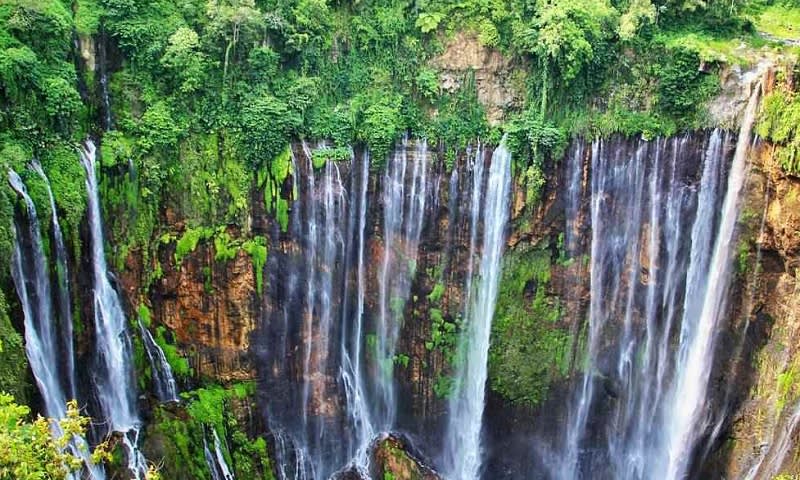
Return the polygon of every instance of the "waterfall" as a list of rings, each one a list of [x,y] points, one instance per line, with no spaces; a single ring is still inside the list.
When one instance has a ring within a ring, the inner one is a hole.
[[[587,352],[588,362],[569,415],[561,460],[551,464],[551,476],[567,480],[599,477],[635,480],[651,478],[678,480],[689,476],[694,450],[708,432],[710,423],[708,389],[719,319],[726,315],[739,204],[758,96],[756,91],[750,98],[729,169],[730,136],[717,129],[709,134],[704,149],[694,146],[685,137],[639,143],[630,151],[619,140],[594,141],[591,154],[591,254]],[[578,212],[573,208],[568,211],[568,227]]]
[[[130,470],[139,478],[146,472],[147,468],[145,459],[138,450],[137,446],[140,423],[135,406],[136,385],[134,377],[130,340],[128,336],[127,323],[119,297],[109,282],[104,250],[104,240],[97,180],[95,169],[95,145],[88,139],[80,153],[81,162],[86,172],[86,184],[88,195],[88,222],[90,231],[91,257],[93,272],[94,325],[96,338],[97,368],[93,378],[102,413],[108,425],[109,431],[124,432],[122,439],[127,451]]]
[[[428,169],[427,141],[423,140],[417,141],[410,176],[407,180],[409,140],[404,138],[401,145],[387,162],[383,183],[383,255],[379,271],[379,301],[378,324],[375,341],[373,369],[377,372],[376,391],[373,409],[373,417],[379,430],[389,430],[394,424],[397,409],[394,379],[394,361],[396,345],[403,320],[403,314],[416,270],[417,253],[424,217],[428,185],[427,179]]]
[[[51,304],[51,294],[50,277],[37,214],[35,206],[22,180],[16,172],[9,170],[9,184],[26,203],[29,240],[31,245],[29,259],[22,248],[19,228],[14,224],[15,238],[15,246],[12,262],[12,275],[23,309],[25,325],[26,353],[44,402],[46,414],[54,418],[63,418],[66,414],[66,396],[60,382],[62,372],[58,371],[61,364]]]
[[[16,172],[9,170],[9,184],[25,202],[28,228],[27,239],[31,247],[27,251],[22,247],[23,235],[15,221],[13,226],[15,240],[11,266],[11,275],[23,309],[26,355],[44,403],[45,415],[59,421],[67,416],[66,400],[74,398],[74,359],[62,359],[52,308],[50,277],[36,208],[22,180]],[[86,469],[89,479],[98,480],[105,478],[102,467],[93,465],[90,460],[88,446],[83,438],[75,436],[71,439],[67,447],[73,456],[83,459]],[[54,234],[58,243],[60,232],[51,194]],[[70,345],[69,354],[72,355],[71,324],[69,329],[62,329],[61,334],[69,331],[70,338],[62,338],[61,344]],[[63,433],[57,423],[50,423],[54,435],[60,437]],[[36,171],[47,180],[37,163]],[[66,379],[67,392],[62,384],[61,379]],[[62,269],[58,275],[66,275],[66,270]],[[62,237],[60,247],[64,247]]]
[[[151,373],[154,385],[155,393],[159,400],[163,402],[174,401],[178,401],[177,385],[171,368],[161,347],[156,343],[149,330],[148,330],[139,319],[138,324],[143,345],[151,367]]]
[[[792,413],[786,420],[784,426],[778,431],[773,427],[771,438],[765,449],[760,454],[757,460],[746,473],[741,477],[745,480],[768,479],[776,478],[787,456],[795,447],[795,443],[793,439],[800,425],[800,402],[797,402],[792,409]]]
[[[385,172],[378,184],[382,201],[382,234],[371,240],[375,232],[370,223],[369,184],[370,154],[352,155],[349,162],[327,161],[324,166],[314,167],[312,147],[303,141],[303,155],[292,155],[293,198],[289,231],[271,251],[269,271],[281,272],[281,282],[269,282],[265,292],[266,304],[280,307],[265,309],[265,344],[272,346],[263,353],[269,369],[267,380],[270,389],[281,393],[270,402],[267,415],[274,438],[280,479],[306,480],[327,478],[338,471],[367,473],[369,448],[378,433],[394,428],[397,405],[394,373],[395,349],[416,270],[417,251],[430,195],[428,146],[423,140],[412,146],[406,138],[387,161]],[[374,287],[377,301],[367,306],[369,289]]]
[[[758,85],[750,98],[745,111],[728,180],[727,190],[722,208],[719,232],[716,238],[705,284],[707,289],[695,330],[692,335],[681,336],[681,356],[678,366],[678,379],[671,399],[673,408],[664,424],[667,428],[669,460],[667,468],[667,479],[682,479],[688,468],[692,449],[704,430],[696,426],[705,424],[708,417],[706,410],[706,393],[713,360],[713,350],[718,320],[726,311],[733,252],[735,248],[735,232],[740,200],[740,193],[744,184],[747,160],[760,92]]]
[[[73,329],[72,310],[67,262],[67,253],[57,213],[55,201],[49,181],[38,161],[34,159],[31,163],[31,167],[44,181],[47,189],[51,213],[51,220],[53,231],[55,257],[56,263],[57,295],[58,299],[58,314],[60,330],[60,344],[63,350],[63,359],[66,363],[62,373],[66,386],[65,396],[69,399],[77,399],[77,390],[75,380],[75,362],[73,336]]]
[[[341,352],[342,358],[341,377],[344,388],[348,415],[353,430],[349,455],[353,456],[353,465],[364,472],[368,466],[368,447],[376,432],[372,423],[368,404],[366,372],[362,364],[362,341],[364,337],[366,282],[365,247],[366,240],[367,200],[370,156],[366,149],[362,156],[359,177],[354,176],[350,208],[350,232],[347,239],[355,238],[356,286],[356,304],[349,323],[352,325],[349,332],[342,335],[341,342]],[[346,292],[344,312],[347,316],[350,295]],[[355,173],[357,165],[354,156],[352,169]],[[352,229],[357,229],[357,233],[353,233]]]
[[[326,478],[344,463],[346,445],[341,436],[341,426],[336,424],[336,415],[341,408],[338,386],[328,380],[340,374],[339,349],[341,310],[338,303],[343,297],[345,266],[345,229],[347,225],[347,191],[344,186],[339,163],[330,160],[315,170],[311,148],[303,143],[304,158],[302,163],[292,154],[294,200],[291,213],[290,232],[300,242],[273,256],[282,263],[275,268],[286,269],[288,277],[278,292],[267,292],[267,295],[279,295],[282,308],[274,313],[279,323],[276,353],[269,354],[277,369],[285,369],[283,374],[276,374],[272,381],[280,382],[281,375],[291,375],[299,380],[298,385],[279,383],[276,388],[286,389],[284,403],[272,407],[271,428],[282,439],[277,454],[282,465],[279,475],[285,479]],[[299,355],[297,365],[286,365],[286,357]],[[301,347],[297,353],[288,350],[296,341]],[[305,182],[298,182],[298,175],[302,170]]]
[[[231,472],[230,468],[227,463],[222,452],[221,443],[218,435],[216,429],[212,429],[214,450],[213,453],[209,448],[207,440],[204,435],[203,443],[205,460],[211,474],[212,480],[234,480],[234,476]]]
[[[477,288],[474,296],[471,291],[472,264],[470,260],[467,288],[466,327],[460,338],[455,383],[449,406],[449,419],[445,442],[445,449],[447,478],[455,480],[470,480],[480,478],[482,458],[481,435],[490,334],[501,269],[502,254],[505,243],[505,231],[509,208],[511,156],[505,145],[505,137],[493,153],[486,186],[485,202],[480,203],[480,190],[483,174],[483,156],[479,147],[473,166],[473,188],[470,224],[470,252],[472,258],[478,222],[483,224],[482,246]]]

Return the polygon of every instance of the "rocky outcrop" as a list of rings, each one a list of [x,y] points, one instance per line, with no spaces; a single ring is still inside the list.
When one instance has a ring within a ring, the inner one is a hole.
[[[430,63],[439,70],[439,80],[442,90],[453,93],[459,89],[468,74],[473,74],[479,102],[484,106],[490,124],[498,124],[503,118],[506,111],[521,105],[524,88],[524,79],[521,75],[522,69],[513,68],[512,60],[497,50],[483,45],[475,34],[459,32],[446,42],[445,50]]]
[[[389,435],[384,438],[377,440],[373,448],[370,472],[371,478],[380,479],[407,480],[441,480],[437,473],[429,467],[413,453],[407,441],[399,436]]]
[[[249,358],[250,336],[256,325],[257,316],[256,297],[256,285],[253,264],[246,252],[238,250],[233,260],[221,261],[215,260],[215,253],[211,245],[202,244],[178,266],[172,257],[172,248],[163,249],[161,255],[164,276],[155,282],[152,289],[153,312],[155,323],[166,325],[174,332],[176,341],[185,351],[198,375],[212,377],[224,382],[251,379],[255,377],[252,363]]]

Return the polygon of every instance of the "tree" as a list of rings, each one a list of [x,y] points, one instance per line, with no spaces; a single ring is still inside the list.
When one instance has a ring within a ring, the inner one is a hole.
[[[182,27],[170,36],[169,43],[161,59],[162,65],[171,70],[180,83],[180,90],[184,93],[191,93],[203,85],[205,74],[205,56],[199,51],[200,45],[198,33],[187,27]]]
[[[257,9],[254,0],[209,0],[207,7],[207,15],[210,20],[209,31],[212,36],[222,36],[226,42],[223,69],[223,81],[227,75],[230,60],[235,54],[235,48],[243,34],[247,35],[257,32],[264,20],[264,15]]]
[[[67,417],[57,422],[58,428],[63,434],[57,437],[52,432],[51,421],[38,416],[32,423],[25,420],[30,412],[29,407],[15,404],[11,395],[0,392],[0,480],[29,480],[64,479],[69,472],[77,471],[81,466],[82,460],[68,452],[67,447],[70,440],[74,435],[83,436],[89,419],[79,414],[76,402],[72,401],[68,405]],[[100,448],[92,460],[98,460],[103,457],[104,449]]]

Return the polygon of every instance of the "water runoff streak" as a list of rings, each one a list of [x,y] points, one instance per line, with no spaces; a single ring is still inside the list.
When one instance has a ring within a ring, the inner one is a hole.
[[[150,364],[155,393],[159,400],[163,402],[178,401],[178,391],[176,382],[171,368],[161,347],[157,344],[149,330],[144,325],[140,319],[138,323],[141,337],[148,360]]]
[[[358,166],[354,156],[352,167],[353,177],[351,192],[348,243],[348,264],[354,260],[356,264],[356,302],[349,321],[343,322],[345,329],[341,337],[341,355],[342,359],[341,378],[344,389],[348,417],[352,430],[349,451],[353,466],[364,475],[368,469],[368,446],[376,433],[371,416],[367,396],[367,384],[363,361],[363,342],[365,327],[366,263],[365,253],[370,154],[366,149]],[[344,298],[345,306],[343,310],[347,316],[351,309],[349,305],[352,292],[347,291]]]
[[[593,141],[591,148],[591,257],[587,365],[570,414],[560,459],[551,460],[551,477],[566,480],[592,478],[680,480],[690,474],[693,453],[709,427],[708,386],[719,319],[726,314],[739,204],[758,96],[757,90],[749,101],[729,169],[730,136],[718,129],[709,134],[704,145],[692,145],[687,137],[641,142],[632,149],[618,139]],[[568,214],[568,232],[577,219]]]
[[[445,473],[447,478],[453,480],[472,480],[480,478],[482,459],[481,435],[490,335],[501,270],[502,253],[504,248],[511,179],[511,155],[506,147],[504,139],[493,153],[483,203],[480,192],[484,181],[484,161],[481,148],[478,148],[472,164],[473,183],[470,213],[470,256],[467,280],[467,304],[465,308],[466,327],[461,335],[458,348],[458,367],[449,405],[449,418],[445,440]],[[475,254],[478,224],[483,224],[482,245],[476,291],[472,292],[472,260]]]
[[[387,162],[383,183],[383,255],[379,269],[379,308],[375,342],[375,359],[371,366],[376,378],[372,417],[378,431],[389,431],[394,425],[397,409],[397,401],[394,382],[394,360],[398,337],[403,320],[403,314],[415,274],[418,249],[428,194],[428,162],[427,141],[417,140],[412,162],[408,162],[409,140],[405,138]]]
[[[95,145],[91,140],[87,140],[80,153],[81,162],[86,172],[86,184],[88,195],[88,212],[87,217],[90,231],[91,259],[93,269],[94,323],[96,340],[97,368],[93,380],[101,409],[109,430],[123,433],[122,440],[128,455],[129,469],[140,479],[147,470],[146,462],[137,446],[140,423],[135,406],[136,387],[127,322],[117,293],[110,284],[104,250],[104,239],[97,180],[95,169]]]

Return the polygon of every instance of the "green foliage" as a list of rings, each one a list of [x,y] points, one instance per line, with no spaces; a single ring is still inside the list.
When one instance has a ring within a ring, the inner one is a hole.
[[[492,327],[492,340],[489,357],[489,379],[491,388],[513,402],[534,406],[545,400],[551,382],[567,374],[571,339],[570,334],[559,326],[558,322],[561,317],[561,309],[557,298],[548,293],[551,265],[549,251],[520,247],[505,254],[504,269],[499,289],[495,317]]]
[[[10,393],[17,402],[24,402],[27,385],[27,361],[22,336],[13,328],[8,315],[8,307],[4,294],[0,290],[0,391]]]
[[[242,247],[244,251],[250,255],[255,273],[256,277],[256,282],[257,292],[260,296],[263,290],[263,282],[264,268],[266,264],[267,256],[266,238],[259,236],[252,239],[245,241]]]
[[[700,60],[697,52],[683,48],[673,50],[671,60],[664,65],[659,73],[659,84],[657,104],[662,111],[677,118],[688,118],[698,113],[698,101],[701,105],[704,100],[709,98],[719,89],[717,76],[705,74],[699,70]]]
[[[214,230],[206,227],[199,227],[197,228],[189,228],[185,230],[183,234],[178,240],[176,244],[175,255],[175,263],[179,266],[182,262],[183,258],[195,250],[198,244],[202,240],[206,240],[212,237],[214,233]]]
[[[539,200],[545,183],[544,164],[547,159],[557,159],[562,157],[567,143],[567,139],[564,130],[549,122],[542,120],[539,114],[532,110],[528,110],[512,120],[507,128],[509,147],[513,153],[514,161],[517,171],[521,172],[520,179],[524,185],[527,205],[535,205]]]
[[[439,398],[444,399],[449,397],[453,391],[455,384],[455,380],[451,377],[444,375],[439,375],[436,379],[433,386],[433,390],[435,395]]]
[[[180,355],[176,346],[167,340],[167,328],[160,324],[156,329],[155,341],[164,353],[167,361],[175,376],[180,377],[188,377],[192,375],[193,371],[190,366],[188,360]],[[171,333],[169,337],[173,337]]]
[[[405,354],[395,354],[394,358],[393,359],[395,365],[402,366],[403,368],[407,368],[409,364],[410,360],[409,356]]]
[[[52,435],[50,423],[56,421],[38,417],[32,421],[27,421],[30,411],[29,407],[17,405],[11,395],[0,392],[0,480],[55,480],[65,478],[69,472],[77,472],[81,466],[81,459],[67,452],[67,445],[73,435],[84,435],[90,418],[80,416],[75,400],[67,404],[67,416],[57,422],[64,434],[57,438]],[[91,459],[97,463],[105,457],[105,445],[100,445],[93,454]]]
[[[445,158],[448,168],[452,168],[457,153],[464,150],[468,145],[486,137],[488,130],[488,125],[483,107],[478,103],[477,88],[475,82],[474,74],[470,73],[465,76],[459,89],[453,93],[441,95],[434,103],[437,109],[437,115],[433,117],[427,126],[427,137],[438,139],[445,146]]]
[[[292,130],[299,126],[301,119],[296,113],[292,112],[289,104],[263,91],[261,94],[254,94],[246,104],[242,112],[241,121],[243,133],[241,139],[250,165],[256,166],[266,159],[274,158],[285,150],[286,143]]]
[[[92,35],[98,32],[100,24],[100,19],[104,13],[102,7],[98,4],[97,0],[81,0],[74,3],[74,22],[76,31],[82,35]]]
[[[546,61],[548,65],[558,77],[568,82],[576,78],[586,66],[594,60],[597,48],[602,48],[611,38],[614,33],[613,27],[617,13],[607,0],[565,0],[557,2],[537,2],[538,14],[531,28],[520,30],[518,37],[522,48],[535,54]]]
[[[250,438],[239,424],[232,410],[233,402],[247,401],[254,394],[254,384],[242,383],[225,388],[216,384],[181,394],[186,402],[186,412],[175,414],[160,406],[154,410],[154,420],[148,433],[160,443],[164,455],[162,471],[165,478],[174,478],[182,480],[197,479],[211,480],[211,476],[204,457],[204,441],[213,442],[213,430],[219,435],[223,454],[238,478],[261,478],[267,480],[274,480],[266,443],[262,437]]]
[[[233,241],[228,233],[224,231],[220,231],[214,237],[215,261],[224,262],[231,260],[235,258],[239,249],[238,245]]]
[[[142,324],[146,328],[150,328],[152,321],[152,314],[149,308],[145,304],[141,304],[137,309],[138,317]]]
[[[320,169],[329,161],[339,161],[350,160],[352,157],[352,150],[347,147],[323,147],[314,150],[312,153],[312,161],[315,169]]]
[[[783,169],[788,173],[795,175],[800,175],[800,96],[783,85],[771,92],[763,99],[756,129],[759,136],[777,144],[776,156]]]
[[[400,107],[402,102],[401,97],[384,92],[378,92],[375,97],[368,99],[359,99],[363,102],[368,102],[361,115],[360,130],[360,140],[364,141],[371,151],[375,162],[380,163],[386,157],[393,146],[402,124]]]
[[[435,303],[439,302],[444,294],[445,288],[443,283],[439,282],[434,285],[434,287],[428,295],[427,297],[430,302]]]

